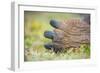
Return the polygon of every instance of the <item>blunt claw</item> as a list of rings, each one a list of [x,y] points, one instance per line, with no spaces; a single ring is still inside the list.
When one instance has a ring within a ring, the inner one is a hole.
[[[51,26],[53,26],[55,28],[59,28],[59,24],[61,23],[56,20],[51,20],[50,22]]]
[[[55,34],[54,32],[50,31],[45,31],[44,34],[45,37],[51,39],[53,39]]]

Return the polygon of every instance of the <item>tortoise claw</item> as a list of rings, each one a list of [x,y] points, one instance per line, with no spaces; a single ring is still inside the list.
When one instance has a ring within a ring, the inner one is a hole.
[[[59,22],[56,20],[51,20],[50,23],[50,25],[54,27],[55,28],[59,28],[60,22]]]
[[[53,39],[55,35],[55,33],[51,31],[45,31],[44,34],[45,37],[51,39]]]
[[[44,47],[49,50],[51,50],[53,47],[53,45],[51,44],[45,44]]]

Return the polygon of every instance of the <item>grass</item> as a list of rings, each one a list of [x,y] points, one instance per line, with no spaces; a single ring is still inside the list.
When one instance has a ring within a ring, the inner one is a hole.
[[[41,51],[38,49],[39,50],[34,50],[34,48],[32,49],[33,48],[27,49],[29,50],[25,52],[25,61],[39,61],[52,60],[64,60],[77,59],[86,59],[90,58],[90,46],[88,45],[82,44],[80,48],[71,48],[65,52],[59,53],[55,54],[57,53],[55,53],[51,50],[47,50],[44,48],[42,49],[45,49]]]

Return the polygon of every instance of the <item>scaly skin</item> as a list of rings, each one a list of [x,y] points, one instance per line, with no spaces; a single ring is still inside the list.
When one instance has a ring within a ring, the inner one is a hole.
[[[61,22],[55,20],[51,20],[50,22],[51,26],[53,26],[55,28],[52,33],[52,31],[46,31],[44,32],[44,36],[47,38],[52,39],[52,43],[49,43],[44,45],[45,47],[45,48],[49,49],[53,49],[53,51],[57,53],[58,52],[60,52],[65,49],[72,48],[79,48],[81,44],[90,44],[90,24],[86,22],[79,19],[68,19],[70,20],[66,20]]]

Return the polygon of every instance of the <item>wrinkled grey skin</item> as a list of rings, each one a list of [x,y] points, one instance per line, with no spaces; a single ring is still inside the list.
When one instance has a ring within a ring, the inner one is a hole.
[[[45,31],[44,34],[45,37],[51,39],[52,41],[53,42],[44,45],[46,49],[50,49],[50,50],[52,49],[55,53],[60,52],[65,49],[72,48],[79,48],[81,44],[90,44],[90,23],[89,18],[87,21],[86,18],[82,20],[78,19],[71,19],[63,21],[60,22],[56,20],[52,20],[50,21],[50,25],[55,28],[53,31]]]

